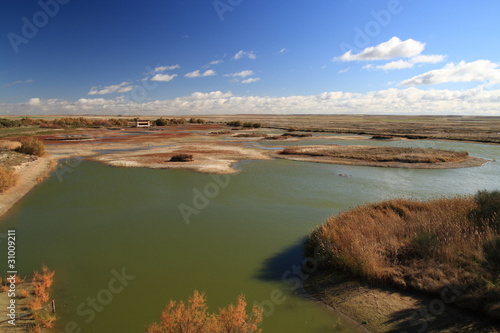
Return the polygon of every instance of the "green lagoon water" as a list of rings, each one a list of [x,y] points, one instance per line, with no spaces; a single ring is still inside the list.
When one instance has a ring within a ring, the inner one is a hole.
[[[472,194],[481,189],[500,189],[500,163],[492,162],[476,168],[437,170],[398,169],[322,164],[281,160],[266,161],[246,161],[238,164],[239,173],[219,178],[222,187],[210,176],[189,171],[115,168],[90,162],[83,162],[61,178],[55,174],[32,191],[1,221],[0,233],[16,228],[18,269],[25,275],[45,264],[56,271],[54,294],[57,306],[58,324],[56,332],[78,332],[77,327],[83,332],[142,332],[148,324],[158,319],[161,311],[170,299],[187,299],[195,289],[206,292],[209,304],[213,310],[235,301],[239,294],[244,294],[249,304],[259,303],[265,306],[264,332],[354,332],[353,328],[319,305],[303,296],[295,290],[296,281],[306,277],[292,271],[303,260],[299,241],[329,216],[363,203],[402,196],[423,199],[445,195]],[[419,145],[468,151],[474,156],[500,160],[499,146],[464,143],[421,141]],[[193,201],[198,191],[211,190],[208,204],[199,201],[197,213],[190,216],[188,224],[178,207],[195,207]],[[122,289],[114,276],[124,270],[129,277]],[[0,260],[5,263],[6,239],[0,238]],[[93,298],[100,300],[94,311],[87,302]],[[384,145],[410,145],[409,142],[383,142]],[[350,178],[337,176],[346,173]]]

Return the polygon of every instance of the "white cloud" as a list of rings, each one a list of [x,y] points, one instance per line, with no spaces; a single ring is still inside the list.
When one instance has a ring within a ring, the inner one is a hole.
[[[429,63],[433,64],[438,63],[443,61],[448,57],[445,55],[418,55],[411,58],[410,59],[411,62],[415,64],[422,63]]]
[[[162,66],[156,67],[153,71],[153,73],[163,72],[169,70],[179,69],[180,67],[180,65],[178,64],[174,65],[168,66]]]
[[[245,77],[253,75],[255,73],[251,70],[245,70],[236,73],[226,74],[223,76],[230,77],[238,77],[245,78]]]
[[[21,84],[31,83],[35,81],[33,79],[29,79],[27,80],[20,80],[5,84],[0,87],[0,88],[4,88],[16,85]]]
[[[213,70],[207,70],[204,72],[203,73],[199,70],[195,70],[195,71],[185,74],[185,77],[190,78],[207,77],[211,76],[215,76],[217,73]]]
[[[210,62],[209,61],[209,65],[217,65],[224,62],[222,61],[224,60],[215,60]]]
[[[286,53],[288,50],[285,48],[281,48],[283,49],[280,49],[278,53],[281,54]]]
[[[429,85],[452,82],[468,82],[481,81],[493,84],[500,83],[500,73],[499,64],[486,60],[478,60],[473,62],[469,62],[462,61],[457,64],[452,62],[445,65],[442,69],[432,70],[420,75],[411,78],[407,80],[402,81],[401,85],[405,86],[424,85]]]
[[[412,57],[407,60],[398,60],[387,63],[383,65],[379,65],[375,66],[370,64],[362,67],[365,69],[379,69],[389,71],[387,70],[391,70],[413,68],[416,64],[429,63],[433,64],[441,62],[446,59],[446,55],[418,55],[413,57]]]
[[[250,79],[242,80],[241,83],[246,84],[247,84],[259,81],[262,79],[259,78],[248,78]]]
[[[133,88],[137,87],[136,86],[132,86],[132,85],[130,86],[126,86],[121,88],[116,92],[121,93],[125,93],[130,91],[134,89]]]
[[[316,95],[276,97],[248,96],[236,96],[229,92],[216,91],[203,93],[199,92],[169,100],[159,100],[141,103],[127,101],[122,98],[107,99],[101,98],[81,99],[77,101],[71,101],[55,99],[42,99],[34,98],[25,103],[11,104],[0,104],[0,108],[6,114],[51,114],[55,115],[68,114],[101,114],[148,115],[229,114],[260,114],[264,113],[273,114],[406,114],[493,115],[500,116],[500,90],[488,90],[483,87],[466,90],[424,90],[413,87],[402,89],[393,88],[365,93],[354,93],[338,91],[327,92]]]
[[[39,99],[41,98],[31,98],[28,103],[30,105],[39,105],[41,100]]]
[[[256,54],[252,51],[247,52],[242,50],[238,51],[233,57],[234,60],[239,60],[245,58],[252,59],[252,60],[256,59]]]
[[[224,93],[220,91],[214,91],[208,93],[196,92],[193,93],[187,97],[183,97],[186,98],[195,99],[197,100],[210,99],[215,99],[228,98],[233,96],[232,92],[231,91]]]
[[[167,75],[169,74],[156,74],[150,79],[151,81],[168,82],[172,80],[176,77],[177,77],[177,74]]]
[[[348,72],[350,69],[350,67],[348,67],[343,69],[342,69],[338,71],[339,74]]]
[[[100,89],[96,87],[92,87],[90,91],[86,94],[91,95],[99,95],[110,94],[116,92],[125,86],[129,85],[131,83],[129,82],[122,82],[122,83],[115,85],[105,86],[104,88]]]
[[[352,50],[347,52],[341,56],[331,59],[334,61],[360,61],[383,60],[397,58],[406,58],[418,55],[425,49],[425,43],[409,39],[402,41],[397,37],[393,37],[388,41],[375,46],[366,48],[357,54],[352,54]]]

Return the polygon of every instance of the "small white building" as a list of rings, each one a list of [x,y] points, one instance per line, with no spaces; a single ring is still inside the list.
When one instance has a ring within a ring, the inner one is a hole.
[[[137,119],[136,121],[135,119],[135,127],[139,128],[144,127],[150,127],[151,125],[151,121],[147,120],[141,120]]]

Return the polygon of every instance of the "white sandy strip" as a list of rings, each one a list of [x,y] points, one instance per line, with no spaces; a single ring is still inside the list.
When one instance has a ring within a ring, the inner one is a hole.
[[[45,176],[48,171],[50,170],[51,160],[47,158],[39,158],[32,162],[26,163],[16,168],[16,172],[19,177],[17,184],[15,186],[0,194],[0,217],[2,217],[10,208],[30,191],[34,187],[38,184],[38,178]]]

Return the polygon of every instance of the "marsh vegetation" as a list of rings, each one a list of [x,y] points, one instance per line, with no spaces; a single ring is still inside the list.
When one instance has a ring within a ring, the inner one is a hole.
[[[354,209],[329,218],[326,223],[315,229],[308,239],[306,248],[308,252],[319,248],[328,259],[321,263],[322,268],[329,270],[333,273],[339,270],[364,279],[396,287],[402,289],[437,295],[446,287],[453,286],[459,291],[454,303],[459,306],[500,320],[500,256],[500,232],[498,216],[500,215],[500,191],[479,192],[473,197],[442,198],[426,202],[407,199],[398,199],[360,206]]]

